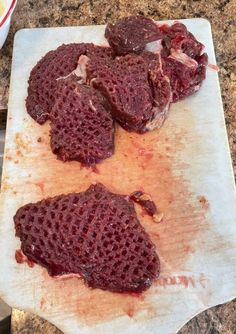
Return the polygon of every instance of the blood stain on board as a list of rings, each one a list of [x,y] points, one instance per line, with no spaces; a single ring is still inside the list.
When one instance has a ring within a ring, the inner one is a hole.
[[[136,153],[136,156],[139,157],[143,157],[145,161],[148,161],[152,159],[153,157],[154,149],[151,147],[144,144],[146,143],[141,144],[139,143],[135,140],[134,140],[132,141],[131,142],[131,147],[129,148],[129,152],[132,153]]]
[[[40,308],[42,311],[45,307],[45,300],[46,299],[42,298],[40,300]]]
[[[133,307],[128,307],[126,311],[127,315],[131,318],[134,316],[135,312]]]
[[[148,319],[152,317],[156,314],[155,308],[151,306],[147,300],[141,294],[141,298],[132,295],[126,294],[113,293],[105,291],[97,290],[86,290],[86,296],[81,295],[82,297],[77,304],[77,308],[76,313],[81,321],[87,325],[94,325],[101,322],[111,320],[122,316],[126,316],[134,318],[138,315],[139,312],[145,312]],[[145,295],[146,293],[142,293]]]
[[[190,254],[191,252],[193,254],[195,252],[193,248],[191,247],[189,246],[191,245],[187,245],[183,247],[183,249],[186,253]]]
[[[34,183],[36,187],[37,187],[42,191],[40,192],[44,193],[44,187],[45,185],[43,181],[38,181],[40,182],[36,182]]]
[[[37,158],[34,162],[34,169],[30,172],[32,176],[30,182],[27,186],[27,190],[38,196],[34,183],[42,179],[47,186],[44,190],[44,197],[58,195],[64,193],[84,191],[92,182],[101,182],[112,191],[128,195],[138,189],[142,189],[151,195],[155,203],[164,214],[165,220],[163,224],[154,224],[150,217],[144,217],[137,211],[140,221],[156,246],[162,262],[162,273],[165,274],[165,268],[166,264],[175,272],[188,270],[187,261],[195,250],[192,241],[196,239],[206,227],[205,220],[205,211],[197,202],[192,193],[190,184],[183,176],[182,170],[188,168],[187,163],[180,159],[178,153],[183,149],[185,137],[183,130],[167,131],[165,127],[159,131],[155,131],[142,135],[128,133],[117,126],[115,154],[98,165],[99,170],[98,174],[84,168],[80,169],[80,164],[76,162],[63,163],[55,158],[50,150],[49,140],[46,136],[42,145],[38,145]],[[150,302],[150,297],[158,286],[158,279],[149,290],[142,294],[140,299],[131,295],[117,294],[97,289],[93,290],[88,288],[82,281],[74,278],[59,282],[50,278],[41,277],[45,284],[43,290],[48,302],[52,302],[56,305],[60,302],[59,306],[63,312],[64,305],[68,305],[70,312],[77,317],[81,323],[92,325],[131,314],[133,318],[144,313],[146,320],[155,316],[157,307]],[[32,166],[32,156],[26,155],[22,161],[22,168]],[[180,286],[184,288],[187,283],[191,285],[191,281],[186,283],[185,278],[181,278]],[[175,150],[166,151],[167,146],[173,146]],[[49,297],[49,286],[53,291]],[[145,165],[145,170],[139,165]],[[24,185],[26,180],[20,180]],[[143,151],[147,151],[148,155]]]
[[[87,166],[82,163],[80,163],[80,167],[81,171],[83,169],[85,169],[89,171],[94,173],[99,174],[100,172],[97,166],[98,165],[95,165]]]
[[[15,251],[15,259],[17,263],[21,264],[26,263],[30,268],[34,267],[34,262],[28,259],[23,253],[21,249],[19,249]]]
[[[15,141],[17,149],[29,150],[28,149],[28,145],[29,145],[28,141],[25,140],[19,132],[18,131],[15,135]]]
[[[209,202],[206,197],[201,195],[202,196],[198,196],[197,198],[199,202],[202,207],[202,208],[207,209],[209,209]]]

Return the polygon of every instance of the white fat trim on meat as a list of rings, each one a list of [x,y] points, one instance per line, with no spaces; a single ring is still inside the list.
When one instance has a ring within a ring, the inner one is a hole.
[[[87,83],[86,82],[87,78],[86,67],[87,64],[90,59],[90,58],[85,55],[81,55],[79,58],[76,69],[74,70],[66,76],[57,78],[56,80],[64,80],[68,78],[73,75],[74,75],[78,78],[77,82],[81,84]]]
[[[153,109],[155,114],[156,114],[153,119],[146,124],[146,129],[149,131],[151,131],[155,129],[160,129],[165,121],[169,113],[169,108],[170,102],[168,105],[167,104],[161,113],[158,107],[154,107]]]
[[[184,53],[180,50],[171,49],[171,55],[167,58],[170,58],[176,60],[185,65],[188,67],[193,68],[197,68],[198,66],[198,65],[197,61],[196,61]]]
[[[196,92],[200,89],[201,85],[202,84],[198,84],[200,85],[194,86],[194,92]]]
[[[162,58],[160,53],[158,53],[160,67],[159,70],[160,68],[160,72],[164,77],[163,68],[163,63]],[[165,77],[169,82],[169,79],[166,75]]]
[[[168,103],[162,111],[160,112],[159,106],[153,107],[154,114],[154,118],[146,124],[146,129],[149,131],[151,131],[155,129],[160,129],[167,118],[168,117],[170,105],[171,99],[170,99]]]
[[[147,51],[155,53],[160,53],[163,47],[162,44],[162,39],[161,39],[154,41],[146,44],[145,49]]]
[[[81,55],[79,58],[77,67],[76,68],[73,72],[80,80],[78,82],[81,84],[86,83],[87,77],[86,67],[88,62],[89,62],[90,58],[85,55]]]
[[[53,276],[53,279],[60,281],[60,280],[64,280],[72,278],[82,279],[82,276],[80,274],[76,273],[71,273],[69,274],[64,274],[56,276]]]
[[[146,125],[146,129],[149,131],[151,131],[155,129],[160,129],[167,118],[169,113],[170,105],[172,101],[172,93],[171,91],[170,97],[166,105],[163,110],[160,110],[160,107],[158,106],[158,102],[154,100],[154,103],[157,105],[153,107],[153,115],[154,115],[151,121],[149,121]],[[169,82],[169,79],[166,75],[165,77],[168,82]]]
[[[89,100],[89,105],[91,109],[95,112],[96,110],[95,106],[93,105],[92,100]]]

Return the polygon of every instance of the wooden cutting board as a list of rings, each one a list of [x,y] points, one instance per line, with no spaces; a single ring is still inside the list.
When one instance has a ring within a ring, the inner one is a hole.
[[[167,334],[176,332],[182,325],[199,312],[214,305],[228,301],[236,296],[236,201],[234,183],[217,72],[209,68],[207,72],[207,78],[199,92],[183,101],[172,105],[170,116],[161,130],[141,135],[127,133],[117,125],[116,132],[116,147],[114,156],[98,165],[97,173],[81,167],[77,162],[64,163],[56,159],[49,149],[49,125],[39,126],[27,114],[25,108],[25,100],[27,93],[27,80],[32,68],[45,53],[63,43],[78,42],[104,43],[104,26],[53,28],[39,29],[24,29],[18,32],[15,37],[12,67],[5,155],[3,170],[1,202],[0,247],[0,295],[10,306],[33,312],[47,319],[67,334],[84,333],[95,334],[128,333],[144,334],[162,333]],[[25,264],[18,265],[15,261],[15,250],[20,247],[20,241],[14,235],[13,216],[17,209],[24,204],[63,193],[84,191],[94,181],[100,181],[114,192],[128,194],[140,188],[150,193],[164,215],[164,221],[157,225],[137,208],[140,220],[156,245],[161,261],[161,276],[149,290],[139,297],[89,289],[77,278],[58,280],[49,277],[46,270],[36,265],[32,269]],[[210,25],[208,21],[201,19],[182,20],[199,40],[205,44],[210,63],[215,64],[215,58]]]

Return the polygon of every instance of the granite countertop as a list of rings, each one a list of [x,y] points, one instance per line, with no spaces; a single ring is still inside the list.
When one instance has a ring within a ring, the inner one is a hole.
[[[236,25],[234,20],[236,16],[236,0],[215,0],[211,1],[193,0],[151,0],[147,1],[143,0],[66,0],[41,0],[37,1],[31,0],[19,0],[12,19],[12,24],[7,41],[0,53],[0,127],[4,129],[7,110],[7,105],[11,63],[12,48],[14,33],[21,28],[59,26],[87,25],[96,24],[104,24],[130,14],[139,14],[148,16],[156,20],[199,17],[206,18],[211,22],[218,66],[220,67],[220,81],[224,106],[226,122],[234,170],[236,174],[236,57]],[[179,333],[184,334],[236,334],[236,300],[229,303],[208,310],[191,320]],[[23,311],[13,310],[12,315],[12,334],[18,334],[22,333],[29,334],[62,333],[53,326],[36,316]]]

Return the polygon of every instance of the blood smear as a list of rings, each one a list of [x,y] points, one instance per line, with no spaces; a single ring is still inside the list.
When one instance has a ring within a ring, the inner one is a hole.
[[[208,64],[208,67],[216,71],[217,72],[221,71],[220,70],[218,66],[213,64]]]
[[[16,249],[15,256],[16,262],[20,264],[25,263],[30,267],[32,267],[30,268],[34,267],[34,262],[28,259],[19,248],[17,251]]]

